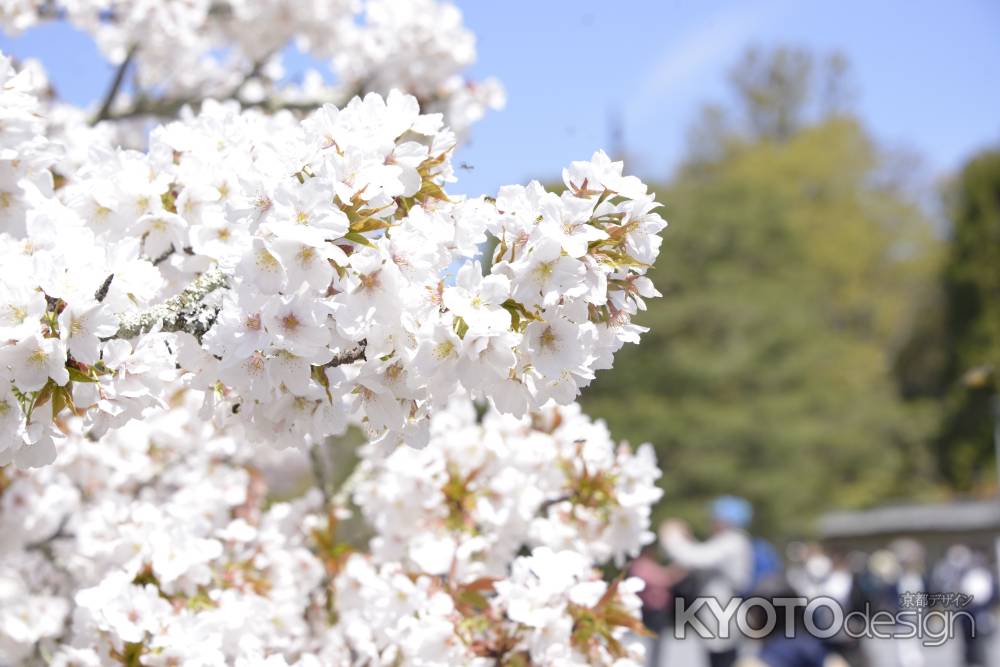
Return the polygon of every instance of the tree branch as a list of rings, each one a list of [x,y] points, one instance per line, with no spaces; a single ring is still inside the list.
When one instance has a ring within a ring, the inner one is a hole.
[[[159,331],[168,332],[184,331],[191,334],[200,341],[214,324],[221,306],[220,298],[210,298],[221,290],[229,287],[229,277],[217,269],[211,269],[198,277],[187,289],[142,313],[120,316],[118,330],[112,335],[102,340],[129,339],[151,331],[159,325]],[[331,368],[366,360],[367,339],[362,339],[356,346],[334,355],[332,359],[319,368]],[[105,283],[110,284],[111,276]]]
[[[331,505],[332,496],[330,486],[327,480],[326,470],[326,466],[320,444],[314,444],[309,450],[311,469],[317,486],[321,491],[324,503],[324,508],[329,509]]]
[[[114,277],[114,273],[111,273],[105,280],[95,293],[94,297],[97,302],[103,302],[107,295]]]
[[[153,266],[157,266],[168,259],[176,251],[175,247],[172,243],[168,249],[152,260]]]
[[[537,513],[538,516],[542,516],[552,507],[561,503],[573,499],[568,495],[567,495],[557,497],[548,499],[539,506]]]
[[[353,363],[362,360],[366,360],[366,347],[367,343],[366,339],[362,339],[356,347],[334,355],[333,359],[322,366],[324,368],[330,368]]]
[[[227,276],[217,269],[212,269],[198,277],[190,287],[159,305],[143,313],[124,316],[120,319],[118,331],[106,340],[132,338],[152,330],[157,324],[162,323],[160,330],[167,332],[185,331],[195,336],[199,341],[215,322],[220,306],[217,299],[207,298],[218,290],[228,287],[229,281]]]
[[[117,113],[109,113],[106,118],[116,120],[145,116],[168,118],[176,117],[182,108],[189,105],[196,113],[207,98],[199,97],[164,97],[155,100],[141,95],[130,109]],[[281,110],[288,110],[306,112],[311,111],[325,103],[332,100],[315,100],[308,102],[283,102],[272,99],[251,102],[239,99],[239,92],[247,83],[260,75],[271,54],[267,54],[261,59],[255,62],[239,83],[234,86],[229,92],[221,96],[221,99],[236,99],[243,109],[260,108],[272,113]]]
[[[120,120],[148,116],[163,118],[175,118],[183,107],[190,106],[195,113],[199,110],[205,99],[189,97],[182,98],[141,99],[131,108],[119,113],[111,113],[107,116],[107,120]],[[271,113],[282,110],[287,110],[299,112],[310,112],[329,102],[335,104],[340,100],[318,100],[298,102],[294,101],[283,102],[279,100],[268,99],[257,102],[238,100],[243,109],[262,109]]]
[[[137,49],[137,45],[133,45],[129,50],[125,58],[120,64],[117,70],[110,86],[106,93],[99,111],[90,124],[95,126],[98,122],[112,118],[111,111],[113,105],[119,93],[124,81],[125,75],[133,59]]]

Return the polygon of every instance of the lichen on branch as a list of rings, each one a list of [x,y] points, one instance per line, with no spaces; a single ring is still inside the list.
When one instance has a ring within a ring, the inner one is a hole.
[[[122,316],[116,333],[108,339],[129,339],[151,331],[160,323],[160,331],[169,332],[178,332],[183,331],[191,334],[200,341],[202,337],[213,326],[220,307],[220,298],[214,298],[219,291],[229,287],[229,277],[218,269],[212,269],[202,274],[185,290],[143,313]]]

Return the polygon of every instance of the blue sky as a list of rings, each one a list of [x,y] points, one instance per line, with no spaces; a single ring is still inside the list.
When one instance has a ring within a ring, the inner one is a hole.
[[[727,71],[748,45],[796,44],[820,51],[839,50],[849,58],[858,95],[857,108],[880,140],[889,146],[912,149],[924,156],[927,170],[937,174],[953,169],[970,153],[989,143],[1000,143],[1000,3],[990,0],[838,0],[834,1],[750,0],[743,2],[664,0],[659,1],[459,2],[479,40],[478,75],[494,74],[505,82],[509,97],[507,108],[479,124],[464,158],[477,169],[461,178],[487,192],[501,182],[556,173],[566,161],[588,157],[593,148],[608,145],[608,114],[615,110],[622,115],[627,148],[637,161],[636,169],[648,177],[667,176],[686,148],[685,132],[707,100],[725,100]]]
[[[685,133],[705,101],[726,101],[725,73],[747,45],[797,44],[822,52],[838,50],[849,58],[858,95],[856,106],[877,137],[890,147],[911,149],[924,157],[925,169],[932,175],[948,173],[979,147],[1000,142],[1000,3],[990,0],[839,0],[835,1],[751,0],[740,2],[661,0],[533,0],[457,0],[478,39],[479,61],[472,70],[473,77],[498,76],[508,90],[508,106],[479,123],[458,158],[475,168],[460,172],[459,192],[490,193],[503,183],[555,176],[563,165],[609,144],[609,116],[620,114],[633,169],[648,178],[667,177],[685,151]],[[0,37],[0,48],[16,55],[37,57],[46,65],[60,93],[77,104],[98,98],[112,72],[86,37],[63,27],[53,26],[35,30],[15,40]]]

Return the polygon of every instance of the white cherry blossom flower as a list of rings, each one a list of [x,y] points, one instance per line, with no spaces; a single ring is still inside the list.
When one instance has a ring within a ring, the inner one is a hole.
[[[8,285],[0,281],[0,339],[17,340],[30,335],[40,330],[40,320],[46,309],[45,295],[40,291],[21,284]]]
[[[69,378],[66,366],[67,352],[66,345],[57,338],[44,338],[38,335],[32,335],[24,338],[12,346],[0,348],[0,364],[8,370],[9,376],[20,391],[25,392],[39,391],[51,379],[58,385],[65,385]]]
[[[454,286],[446,287],[443,294],[443,304],[457,317],[461,317],[472,334],[483,334],[496,333],[510,329],[511,324],[511,314],[502,306],[510,294],[510,281],[506,276],[500,275],[483,276],[479,261],[465,264],[458,272]]]
[[[58,318],[61,339],[66,342],[69,352],[76,360],[88,365],[96,363],[99,357],[101,340],[116,333],[118,325],[113,315],[100,303],[93,302],[80,304],[68,304]]]

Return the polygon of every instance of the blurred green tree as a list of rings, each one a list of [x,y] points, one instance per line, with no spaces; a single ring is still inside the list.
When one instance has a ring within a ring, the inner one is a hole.
[[[994,417],[991,404],[1000,386],[1000,150],[983,152],[969,161],[956,180],[950,196],[951,242],[943,273],[945,340],[949,355],[941,389],[945,399],[945,413],[935,450],[940,470],[949,483],[960,490],[996,487],[993,439]]]
[[[617,436],[655,443],[664,472],[662,511],[698,519],[705,500],[718,493],[739,493],[756,503],[759,531],[777,537],[808,532],[817,513],[836,507],[854,507],[927,491],[934,472],[926,445],[936,417],[924,402],[905,402],[893,373],[894,361],[911,322],[921,315],[916,297],[928,289],[937,268],[938,245],[925,215],[887,168],[891,161],[843,106],[843,61],[837,57],[821,65],[804,51],[751,52],[732,74],[738,103],[726,111],[713,106],[693,132],[690,157],[658,199],[666,203],[665,216],[670,222],[653,279],[663,293],[637,321],[652,328],[641,345],[622,350],[614,366],[584,394],[585,408],[606,418]]]

